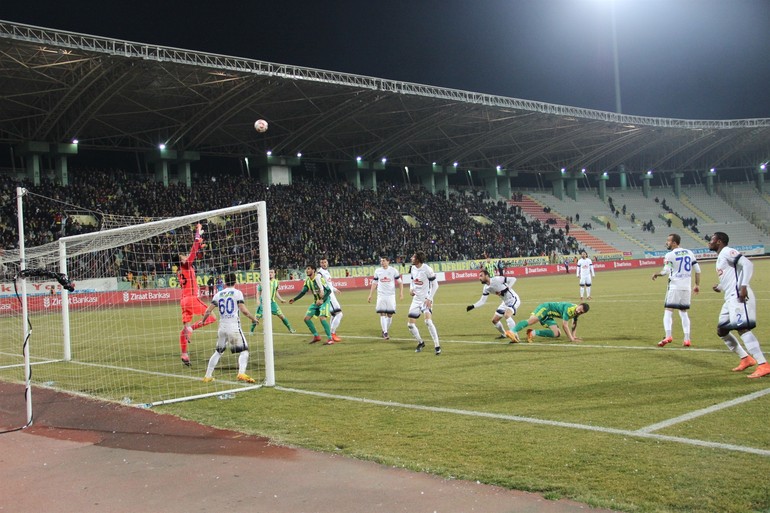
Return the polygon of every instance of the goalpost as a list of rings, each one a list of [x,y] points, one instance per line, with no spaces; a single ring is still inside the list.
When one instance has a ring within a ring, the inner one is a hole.
[[[188,349],[192,366],[186,367],[180,359],[181,293],[176,272],[181,256],[190,254],[196,223],[203,223],[203,245],[194,260],[201,301],[207,306],[225,274],[234,271],[250,312],[256,312],[257,286],[262,284],[262,303],[270,306],[269,265],[266,206],[264,201],[177,217],[138,222],[139,218],[119,219],[119,223],[136,223],[84,234],[61,237],[58,241],[30,248],[24,248],[24,216],[21,199],[28,191],[18,188],[20,249],[2,254],[4,271],[0,300],[0,379],[18,380],[22,368],[27,389],[28,422],[31,422],[31,384],[39,385],[145,407],[210,396],[230,397],[230,393],[275,385],[271,315],[263,316],[261,326],[252,333],[247,319],[243,327],[249,346],[250,359],[248,372],[258,383],[249,385],[236,381],[238,354],[224,353],[211,382],[202,382],[208,360],[215,349],[218,322],[193,331]],[[74,293],[66,290],[67,278],[74,286]],[[33,229],[41,229],[30,216]]]

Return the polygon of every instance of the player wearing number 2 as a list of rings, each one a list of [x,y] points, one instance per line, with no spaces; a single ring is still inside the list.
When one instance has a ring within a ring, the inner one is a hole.
[[[715,232],[709,242],[709,249],[717,253],[716,269],[719,283],[712,287],[715,292],[724,292],[724,303],[719,315],[717,333],[731,351],[735,352],[741,359],[739,365],[731,370],[738,373],[757,364],[756,370],[748,378],[758,378],[770,375],[770,367],[761,349],[759,341],[752,331],[756,326],[756,299],[749,285],[753,272],[753,263],[737,250],[728,246],[729,236],[723,232]],[[737,331],[745,346],[745,351],[739,341],[730,331]]]
[[[664,258],[664,265],[661,271],[652,275],[653,280],[660,276],[668,276],[668,287],[665,302],[665,308],[663,321],[665,336],[658,344],[660,348],[672,342],[673,314],[674,309],[678,309],[684,333],[683,340],[683,347],[691,347],[690,332],[690,321],[688,313],[691,302],[691,292],[690,288],[693,270],[695,274],[695,285],[692,290],[696,295],[699,291],[700,277],[700,267],[692,251],[680,247],[681,237],[677,234],[669,234],[666,241],[666,246],[669,251]]]
[[[249,358],[249,348],[241,328],[240,319],[240,312],[256,323],[257,318],[251,314],[245,305],[244,297],[242,292],[234,288],[236,281],[236,274],[231,272],[225,276],[226,287],[215,294],[205,312],[202,321],[204,322],[208,320],[212,311],[218,308],[220,315],[220,322],[217,337],[216,349],[209,360],[206,373],[203,382],[210,382],[214,380],[213,372],[226,348],[229,344],[232,353],[238,353],[238,369],[237,380],[253,384],[255,380],[246,374],[246,370]]]

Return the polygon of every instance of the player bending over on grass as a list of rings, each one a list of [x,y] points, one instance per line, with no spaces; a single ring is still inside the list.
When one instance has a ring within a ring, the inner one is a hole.
[[[377,289],[376,311],[380,316],[381,329],[383,339],[388,340],[390,327],[392,323],[392,318],[396,311],[396,296],[395,285],[397,281],[400,286],[400,299],[403,300],[403,282],[400,274],[398,270],[390,266],[390,259],[384,256],[380,258],[381,267],[375,270],[367,302],[371,302],[373,291]]]
[[[286,302],[278,292],[279,282],[275,277],[276,274],[274,269],[269,269],[269,280],[271,304],[271,313],[279,318],[286,327],[290,333],[296,333],[282,311],[276,300],[276,299],[282,303]],[[261,283],[258,287],[258,306],[256,312],[256,316],[257,320],[251,325],[251,332],[254,332],[255,329],[263,315],[262,296],[261,297],[262,288]]]
[[[724,303],[718,318],[717,334],[724,341],[728,348],[741,358],[739,366],[731,370],[739,372],[758,364],[756,369],[748,378],[759,378],[770,374],[770,365],[766,360],[758,340],[751,330],[756,326],[756,299],[749,285],[753,272],[753,263],[738,251],[728,246],[729,236],[722,232],[715,232],[709,242],[709,249],[717,253],[716,270],[720,282],[712,287],[715,292],[724,292]],[[747,349],[742,347],[738,339],[730,331],[737,330]]]
[[[192,331],[216,321],[216,317],[209,317],[206,322],[200,321],[192,324],[193,315],[202,315],[207,309],[206,305],[199,299],[199,288],[193,263],[203,243],[203,228],[198,222],[194,234],[194,241],[189,255],[179,254],[180,264],[177,276],[182,292],[181,304],[183,328],[180,333],[179,341],[181,352],[181,359],[185,366],[191,366],[187,349]]]
[[[202,321],[206,321],[214,309],[218,308],[220,315],[220,321],[217,336],[216,348],[209,360],[205,376],[202,381],[209,382],[214,381],[213,372],[226,348],[229,344],[232,353],[238,353],[238,369],[237,380],[249,383],[255,383],[255,380],[246,374],[249,357],[249,348],[241,328],[240,319],[240,312],[256,323],[257,318],[251,314],[245,305],[244,297],[242,292],[234,288],[236,281],[236,274],[231,272],[225,276],[226,288],[216,293],[204,314]]]
[[[330,296],[331,292],[330,288],[321,274],[317,272],[316,266],[311,264],[306,267],[306,273],[307,277],[303,287],[299,294],[293,298],[289,300],[290,305],[302,297],[308,292],[312,292],[313,296],[313,302],[309,307],[303,320],[314,337],[309,343],[313,344],[320,341],[321,339],[312,320],[314,316],[318,316],[327,337],[327,341],[323,345],[331,345],[335,343],[332,337],[328,318],[330,314]]]
[[[413,297],[408,314],[408,330],[418,342],[415,352],[421,352],[425,344],[415,323],[418,318],[424,313],[425,317],[425,322],[434,344],[435,355],[441,355],[440,343],[437,331],[432,319],[433,300],[438,287],[435,273],[430,266],[425,263],[425,254],[419,250],[411,258],[412,266],[410,270],[410,293]]]
[[[560,337],[561,333],[554,318],[561,318],[564,331],[572,342],[580,342],[582,339],[576,337],[576,329],[578,317],[583,314],[589,311],[589,305],[585,303],[574,304],[566,302],[548,302],[537,306],[529,318],[518,322],[513,331],[517,332],[527,326],[533,325],[538,322],[543,326],[547,326],[550,329],[527,329],[527,342],[532,342],[535,335],[551,338],[556,338]],[[571,328],[569,321],[573,320]]]
[[[500,296],[502,301],[496,310],[491,321],[494,326],[501,334],[510,339],[511,343],[515,343],[519,342],[518,335],[514,332],[515,326],[513,316],[515,315],[521,303],[519,297],[512,288],[516,280],[515,278],[502,276],[491,276],[489,270],[483,268],[479,273],[479,278],[483,286],[481,298],[475,304],[466,306],[466,311],[470,312],[473,309],[481,307],[486,303],[490,293]],[[503,327],[501,320],[504,316],[507,324],[507,329]]]

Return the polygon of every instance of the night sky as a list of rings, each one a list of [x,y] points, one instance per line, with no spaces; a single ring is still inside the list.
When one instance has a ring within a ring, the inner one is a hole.
[[[615,111],[612,22],[612,8],[614,2],[623,114],[693,119],[770,118],[770,0],[331,0],[327,1],[257,0],[205,2],[157,1],[101,2],[6,1],[0,9],[0,19],[95,35],[269,61],[607,111]]]

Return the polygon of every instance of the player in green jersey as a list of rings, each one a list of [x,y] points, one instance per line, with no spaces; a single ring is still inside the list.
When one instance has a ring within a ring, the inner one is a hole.
[[[282,303],[286,302],[281,296],[278,290],[280,282],[275,278],[276,274],[274,269],[269,269],[269,280],[271,304],[271,313],[279,318],[286,327],[290,333],[296,333],[296,331],[285,316],[277,302],[276,299]],[[255,328],[261,319],[263,314],[262,297],[261,295],[262,289],[261,283],[258,287],[258,305],[256,313],[257,322],[251,324],[251,332],[254,332]]]
[[[330,345],[334,344],[331,334],[331,329],[328,320],[331,306],[330,304],[331,290],[325,279],[317,271],[316,266],[311,264],[306,267],[306,273],[307,277],[303,287],[299,294],[288,301],[292,304],[308,292],[312,292],[314,300],[308,309],[304,318],[304,321],[313,335],[313,339],[309,342],[312,344],[320,341],[321,339],[312,320],[313,316],[318,316],[327,337],[327,341],[323,345]]]
[[[561,318],[564,331],[572,342],[580,342],[582,339],[576,337],[576,329],[578,317],[583,314],[589,311],[589,305],[586,303],[575,304],[566,302],[546,302],[537,306],[528,319],[518,322],[514,328],[515,333],[526,327],[539,322],[542,326],[546,326],[550,329],[527,329],[527,341],[531,343],[535,335],[552,338],[560,337],[561,332],[554,318]],[[572,326],[570,326],[570,320],[572,320]]]

